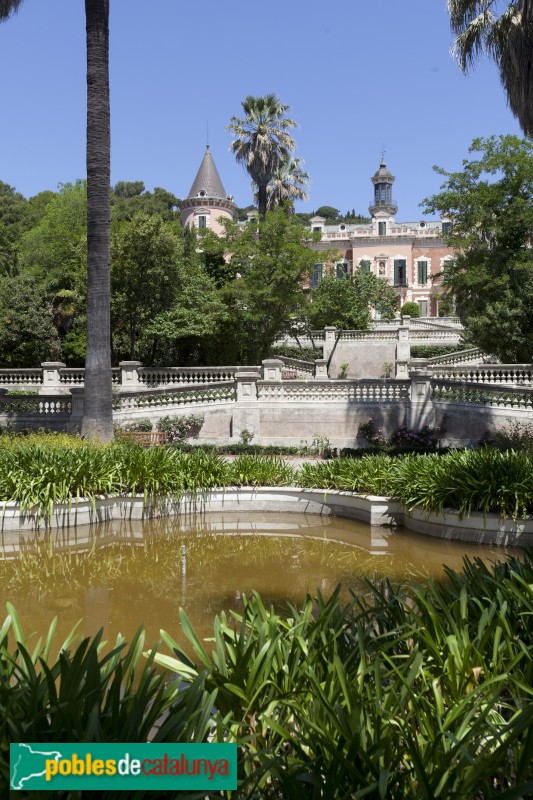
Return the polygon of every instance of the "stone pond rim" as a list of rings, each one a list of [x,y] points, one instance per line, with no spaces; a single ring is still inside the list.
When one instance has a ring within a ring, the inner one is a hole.
[[[75,499],[68,503],[55,505],[50,519],[36,510],[21,510],[18,502],[1,503],[0,529],[4,551],[18,549],[20,535],[50,530],[66,529],[113,520],[146,519],[176,515],[192,516],[214,511],[275,512],[334,515],[358,520],[374,526],[392,526],[401,525],[412,531],[446,540],[522,547],[533,545],[533,518],[503,519],[499,515],[476,512],[461,518],[457,511],[447,510],[443,513],[427,512],[418,508],[409,510],[391,498],[372,495],[362,495],[340,490],[308,489],[293,487],[230,487],[223,490],[206,491],[195,494],[186,493],[179,497],[148,498],[146,503],[143,496],[112,496],[89,499]]]

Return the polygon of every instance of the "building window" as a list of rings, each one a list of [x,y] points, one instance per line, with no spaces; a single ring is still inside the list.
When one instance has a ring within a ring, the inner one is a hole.
[[[426,300],[419,300],[418,303],[420,311],[420,317],[427,317],[428,315],[428,301]]]
[[[378,235],[381,236],[385,236],[386,234],[386,222],[381,222],[381,220],[378,224]]]
[[[321,228],[320,226],[314,226],[312,230],[313,232],[317,232],[320,233],[322,229]]]
[[[199,229],[203,229],[207,228],[207,217],[204,215],[199,215],[198,218],[198,227]]]
[[[319,282],[323,276],[323,264],[314,264],[310,284],[312,288],[317,288]]]
[[[341,279],[346,277],[348,273],[349,266],[348,262],[338,262],[336,265],[336,275],[337,279]]]
[[[450,233],[451,229],[451,222],[443,222],[442,225],[442,231],[443,235],[447,235]]]
[[[426,285],[428,280],[428,261],[418,261],[417,268],[417,283],[420,285]]]
[[[371,270],[371,261],[369,260],[363,259],[362,261],[361,259],[359,266],[359,270],[363,272],[370,272]]]
[[[403,287],[407,286],[406,264],[406,260],[400,259],[402,260],[394,260],[394,285]]]

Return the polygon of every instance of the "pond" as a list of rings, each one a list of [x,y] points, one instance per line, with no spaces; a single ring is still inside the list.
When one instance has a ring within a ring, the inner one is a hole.
[[[162,627],[184,644],[177,611],[183,606],[201,636],[210,636],[214,616],[223,609],[241,609],[243,596],[257,590],[267,603],[281,608],[287,601],[299,605],[307,592],[315,594],[317,586],[327,597],[340,582],[344,596],[365,590],[365,579],[399,582],[409,578],[443,577],[443,564],[460,570],[464,554],[489,561],[504,558],[511,549],[450,542],[419,535],[401,528],[387,529],[337,517],[280,513],[223,513],[206,513],[194,519],[174,517],[150,521],[113,522],[94,526],[83,526],[72,532],[53,532],[36,548],[35,542],[26,539],[18,556],[0,562],[0,581],[3,606],[7,600],[13,602],[21,618],[25,633],[45,634],[52,618],[58,615],[58,636],[63,636],[80,619],[80,633],[91,636],[104,627],[106,640],[113,641],[119,632],[129,638],[142,623],[149,643],[156,641]]]

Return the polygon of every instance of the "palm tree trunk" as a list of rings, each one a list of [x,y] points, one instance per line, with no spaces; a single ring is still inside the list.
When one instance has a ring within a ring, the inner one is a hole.
[[[266,216],[267,206],[267,184],[263,185],[258,185],[258,211],[260,219],[264,221]]]
[[[113,438],[112,410],[112,389],[110,343],[110,119],[108,58],[109,54],[109,0],[85,0],[87,56],[87,167],[88,293],[87,346],[85,373],[84,412],[81,434],[86,437],[96,437],[105,441]]]

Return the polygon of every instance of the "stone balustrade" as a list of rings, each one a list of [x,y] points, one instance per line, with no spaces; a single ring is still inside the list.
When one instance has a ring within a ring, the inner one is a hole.
[[[426,360],[427,364],[430,368],[434,366],[451,366],[461,364],[474,363],[478,363],[482,361],[484,357],[484,354],[482,350],[478,348],[472,348],[439,356],[435,356]]]
[[[206,384],[234,381],[236,374],[246,368],[237,366],[229,367],[213,367],[180,367],[158,368],[138,367],[138,383],[147,386],[160,386],[175,385]]]
[[[280,356],[279,359],[283,365],[281,372],[282,379],[286,380],[296,378],[300,378],[307,379],[315,376],[315,362],[311,362],[303,360],[285,357]]]
[[[202,388],[192,389],[188,386],[176,386],[170,389],[166,387],[156,387],[149,389],[143,389],[116,394],[113,400],[113,407],[115,412],[126,412],[139,409],[148,410],[154,409],[169,408],[185,405],[207,404],[211,403],[233,401],[235,397],[235,388],[233,383],[229,384],[210,384],[209,388]]]
[[[474,367],[466,365],[448,366],[436,366],[432,370],[434,380],[452,380],[482,384],[495,384],[515,386],[531,386],[533,377],[533,366],[528,364],[507,365],[493,364],[486,364]]]
[[[32,368],[28,369],[0,369],[0,386],[17,389],[24,387],[38,387],[42,385],[43,379],[43,370],[40,368]]]
[[[488,405],[499,408],[507,408],[512,409],[516,408],[529,410],[533,409],[533,388],[500,385],[496,386],[491,386],[484,383],[478,383],[462,381],[432,380],[431,385],[431,399],[439,402],[443,401],[464,404]]]
[[[293,403],[298,402],[310,403],[333,402],[366,403],[394,402],[408,400],[410,381],[406,380],[387,379],[368,380],[359,380],[305,381],[282,381],[278,383],[274,383],[257,380],[257,396],[258,400]]]

